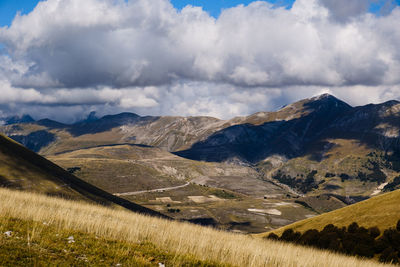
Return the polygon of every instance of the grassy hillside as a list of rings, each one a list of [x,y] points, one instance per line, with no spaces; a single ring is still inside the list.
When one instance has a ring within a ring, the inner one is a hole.
[[[57,196],[65,198],[90,201],[100,203],[104,205],[113,205],[117,204],[134,211],[161,216],[160,214],[144,207],[112,195],[76,177],[53,163],[31,151],[7,137],[0,135],[0,186],[14,188],[29,191],[38,192],[53,196]]]
[[[0,189],[0,230],[4,233],[0,239],[0,255],[4,255],[6,249],[14,252],[1,257],[5,264],[18,265],[63,264],[100,265],[121,264],[120,260],[127,265],[157,265],[160,261],[166,262],[168,266],[197,265],[270,266],[321,266],[322,262],[324,266],[384,266],[375,262],[342,256],[323,251],[253,238],[247,236],[224,232],[185,223],[173,222],[161,219],[79,202],[53,198],[38,194]],[[114,255],[116,261],[110,260]],[[39,255],[38,250],[44,253]]]
[[[47,223],[25,220],[0,217],[0,232],[9,234],[0,234],[0,266],[116,266],[156,266],[160,263],[170,266],[176,265],[185,266],[224,266],[221,264],[199,260],[192,256],[188,255],[180,255],[156,248],[153,244],[146,242],[140,243],[136,243],[114,240],[102,237],[82,231],[61,229]]]
[[[353,222],[357,222],[360,226],[367,227],[365,228],[376,226],[383,230],[394,226],[400,218],[400,207],[399,203],[400,199],[400,189],[392,192],[381,195],[337,210],[304,220],[285,226],[274,231],[275,233],[280,235],[285,230],[291,228],[296,231],[304,232],[309,229],[313,229],[322,230],[327,224],[333,224],[339,227],[347,226]],[[265,236],[266,234],[261,234]]]

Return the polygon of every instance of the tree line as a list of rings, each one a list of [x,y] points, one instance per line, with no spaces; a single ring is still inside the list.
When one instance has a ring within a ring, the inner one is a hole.
[[[269,234],[266,238],[270,239],[296,243],[297,244],[313,247],[356,256],[371,258],[377,255],[381,262],[392,263],[400,263],[400,219],[395,228],[390,228],[385,230],[381,234],[380,228],[376,227],[367,228],[361,227],[355,222],[346,227],[338,227],[332,224],[328,224],[320,231],[313,229],[308,230],[303,233],[298,232],[291,229],[286,229],[280,237],[273,233]]]

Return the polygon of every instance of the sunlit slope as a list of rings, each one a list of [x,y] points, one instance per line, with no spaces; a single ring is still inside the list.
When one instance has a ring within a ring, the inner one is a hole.
[[[300,221],[275,230],[274,233],[281,234],[286,229],[292,228],[297,231],[303,232],[309,229],[316,229],[321,230],[328,224],[333,224],[340,227],[348,225],[353,222],[357,222],[360,226],[367,227],[371,227],[376,226],[383,230],[394,226],[400,218],[400,190],[395,191],[378,196],[372,198],[346,207],[305,220]],[[264,233],[263,235],[268,235],[268,233]]]
[[[87,249],[96,249],[92,247],[83,247],[81,242],[85,242],[84,237],[76,231],[97,238],[127,243],[119,250],[119,255],[131,244],[136,247],[141,244],[150,244],[154,247],[154,251],[160,251],[164,254],[172,253],[178,256],[174,259],[179,260],[179,256],[189,256],[194,259],[234,266],[321,266],[321,263],[325,266],[385,266],[376,262],[333,254],[329,252],[258,239],[243,235],[230,233],[186,223],[170,221],[159,218],[145,216],[121,210],[117,210],[85,203],[53,198],[38,194],[0,189],[0,221],[9,218],[25,221],[36,221],[43,225],[49,225],[49,230],[40,227],[34,228],[30,232],[27,245],[38,246],[40,242],[40,233],[45,234],[52,229],[59,229],[60,235],[65,236],[66,231],[75,231],[73,238],[74,242],[70,243],[66,242],[71,239],[64,239],[65,249],[80,255]],[[167,266],[183,266],[184,262],[175,261]],[[200,261],[196,264],[188,262],[187,266],[202,266]],[[60,249],[60,256],[64,256],[61,249],[62,244],[57,244],[56,249]],[[11,233],[9,239],[18,237],[17,233]],[[95,246],[100,244],[88,240]],[[18,254],[19,248],[13,250]],[[49,257],[48,262],[55,260]],[[105,241],[100,246],[106,245]],[[90,252],[85,256],[90,257]],[[138,248],[138,253],[142,252]]]
[[[205,177],[209,180],[214,179],[218,180],[219,176],[240,176],[244,179],[249,179],[253,180],[257,178],[257,173],[251,168],[244,166],[239,166],[230,164],[199,162],[181,158],[159,148],[140,145],[126,144],[122,145],[113,145],[99,146],[48,156],[47,158],[66,169],[73,171],[76,176],[111,193],[116,193],[145,190],[182,185],[189,181],[201,183],[201,178]]]
[[[156,212],[141,206],[114,196],[78,178],[46,159],[29,150],[7,137],[0,135],[0,185],[4,187],[16,188],[16,189],[42,193],[49,195],[57,196],[70,199],[85,200],[94,201],[106,205],[111,205],[118,204],[132,210],[151,214],[158,215]]]

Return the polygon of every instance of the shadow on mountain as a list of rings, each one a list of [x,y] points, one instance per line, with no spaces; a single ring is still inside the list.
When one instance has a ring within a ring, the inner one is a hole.
[[[47,119],[43,119],[36,122],[35,123],[35,124],[46,127],[50,129],[61,129],[67,127],[67,125],[53,120]]]
[[[377,105],[368,105],[354,108],[332,96],[327,96],[312,102],[304,103],[303,109],[309,113],[296,119],[267,122],[261,125],[244,124],[232,126],[215,133],[203,141],[196,143],[188,150],[175,152],[176,155],[189,159],[213,162],[221,162],[233,160],[239,160],[243,162],[256,163],[272,155],[281,155],[290,158],[308,155],[311,160],[320,161],[324,159],[324,152],[335,145],[325,140],[339,138],[357,140],[362,144],[372,148],[378,148],[384,151],[400,149],[400,140],[398,136],[398,131],[391,136],[387,134],[387,128],[380,126],[385,125],[392,126],[397,129],[400,125],[400,118],[399,113],[387,114],[383,117],[382,113],[400,102],[392,101]]]
[[[22,188],[21,184],[17,181],[15,181],[8,179],[5,177],[1,175],[0,176],[0,187],[5,187],[14,189],[18,189]]]
[[[40,131],[33,132],[27,135],[14,135],[9,137],[18,142],[34,152],[39,152],[41,148],[46,146],[56,140],[56,139],[55,135],[49,132],[44,130],[40,130]]]
[[[105,116],[97,120],[85,121],[71,125],[67,129],[74,137],[79,136],[87,134],[94,134],[103,132],[108,131],[116,127],[119,127],[123,125],[128,125],[133,124],[138,125],[142,125],[150,123],[159,119],[159,117],[154,117],[150,116],[142,117],[136,114],[132,113],[121,113],[121,114]]]
[[[186,220],[191,223],[196,224],[203,226],[209,226],[214,227],[218,224],[216,220],[212,218],[194,218],[196,219],[192,219]]]

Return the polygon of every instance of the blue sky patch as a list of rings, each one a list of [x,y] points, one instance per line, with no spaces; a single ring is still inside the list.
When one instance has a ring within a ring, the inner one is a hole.
[[[254,1],[252,0],[183,0],[171,0],[171,2],[177,9],[181,9],[187,5],[200,6],[211,15],[215,17],[218,17],[223,9],[230,8],[242,4],[247,5]],[[17,13],[26,14],[32,11],[39,1],[40,0],[0,0],[0,26],[9,26]],[[372,13],[379,14],[388,12],[393,6],[391,8],[384,4],[388,2],[387,0],[379,0],[371,4],[369,11]],[[284,6],[290,9],[295,0],[268,0],[268,2],[280,7]],[[400,5],[400,0],[393,1],[393,5]]]

